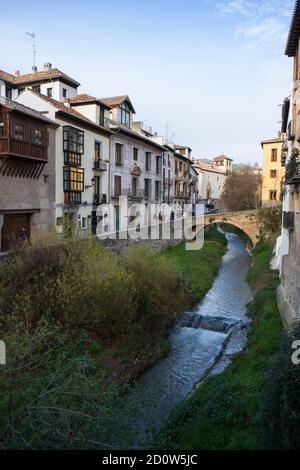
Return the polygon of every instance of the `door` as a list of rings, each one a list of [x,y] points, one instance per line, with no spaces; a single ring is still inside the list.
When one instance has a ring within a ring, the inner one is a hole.
[[[73,237],[76,230],[76,226],[77,218],[76,220],[75,215],[72,211],[72,213],[68,213],[64,214],[64,222],[63,229],[64,237],[67,238],[71,238]]]
[[[4,215],[4,223],[2,229],[2,234],[1,241],[2,239],[1,247],[1,251],[8,251],[13,249],[19,246],[22,241],[30,238],[30,214],[27,213],[23,214],[8,214]]]

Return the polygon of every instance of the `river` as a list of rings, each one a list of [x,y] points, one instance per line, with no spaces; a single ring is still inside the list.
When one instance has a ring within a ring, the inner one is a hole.
[[[190,393],[195,385],[206,377],[210,373],[217,373],[223,370],[230,361],[230,355],[242,349],[246,338],[246,327],[248,320],[246,314],[246,305],[252,298],[251,291],[245,279],[251,263],[251,259],[245,247],[245,243],[236,235],[229,233],[225,233],[228,242],[227,251],[223,257],[220,269],[212,287],[196,307],[186,312],[182,321],[174,329],[170,337],[170,351],[167,356],[159,361],[140,377],[137,385],[129,394],[128,400],[134,408],[133,421],[134,446],[139,447],[144,445],[149,446],[153,435],[167,418],[172,409]]]

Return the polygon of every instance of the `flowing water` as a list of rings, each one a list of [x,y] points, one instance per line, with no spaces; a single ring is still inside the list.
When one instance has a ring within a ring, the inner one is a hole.
[[[139,378],[137,387],[130,393],[129,400],[135,407],[133,423],[136,446],[144,442],[149,444],[153,433],[159,428],[166,419],[173,408],[190,393],[195,385],[210,373],[217,373],[223,370],[230,361],[230,355],[242,349],[245,341],[247,320],[246,313],[246,305],[251,299],[251,291],[245,279],[250,266],[251,260],[244,243],[238,236],[230,233],[225,233],[228,243],[228,251],[223,257],[221,267],[212,287],[199,304],[191,310],[187,311],[182,321],[173,331],[170,337],[171,348],[169,354],[159,361]]]

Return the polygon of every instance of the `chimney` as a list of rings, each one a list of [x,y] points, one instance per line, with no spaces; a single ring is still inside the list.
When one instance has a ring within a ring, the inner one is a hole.
[[[33,73],[37,73],[38,69],[36,66],[32,66],[32,71]]]
[[[44,71],[48,71],[52,69],[52,65],[49,61],[48,63],[44,63]]]
[[[15,76],[18,76],[16,77],[20,76],[20,70],[15,70]]]

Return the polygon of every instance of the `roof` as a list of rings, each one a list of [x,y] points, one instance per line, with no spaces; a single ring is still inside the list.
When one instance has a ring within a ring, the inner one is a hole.
[[[17,76],[13,76],[14,80],[13,81],[16,85],[30,83],[28,82],[45,81],[52,79],[56,79],[59,78],[72,85],[77,88],[81,84],[63,72],[56,68],[52,69],[33,72],[28,74],[24,74]]]
[[[174,145],[174,147],[176,150],[183,149],[187,149],[191,151],[192,149],[190,147],[181,145]]]
[[[300,0],[296,0],[294,11],[289,31],[286,47],[285,51],[285,55],[292,57],[295,55],[298,43],[298,39],[300,34]]]
[[[121,133],[125,133],[125,134],[138,139],[144,142],[157,148],[162,151],[164,151],[165,150],[163,145],[161,145],[150,138],[132,129],[128,128],[124,126],[117,126],[113,128],[113,131],[117,134]]]
[[[126,101],[128,101],[129,104],[133,113],[135,113],[135,110],[128,95],[121,95],[119,96],[115,96],[111,97],[101,98],[101,101],[108,105],[108,106],[115,107],[119,106],[120,105]]]
[[[63,103],[52,98],[42,94],[34,91],[30,89],[26,90],[35,95],[36,95],[43,100],[56,108],[61,112],[86,123],[87,124],[91,125],[95,128],[102,130],[108,133],[112,132],[108,129],[98,125],[77,111],[71,107],[67,106]]]
[[[174,156],[185,161],[186,162],[190,162],[191,164],[191,159],[186,156],[183,154],[182,154],[175,149],[174,152]]]
[[[230,161],[232,161],[234,160],[229,157],[223,154],[219,156],[213,158],[214,161],[218,161],[226,159]]]
[[[0,79],[3,79],[4,81],[13,83],[15,78],[15,76],[8,73],[4,71],[0,70]]]
[[[225,174],[221,169],[217,167],[212,164],[206,163],[202,161],[194,161],[192,164],[196,170],[205,171],[207,171],[220,174],[225,175]]]
[[[275,139],[271,139],[265,140],[261,142],[261,146],[265,145],[263,144],[279,143],[283,143],[283,139],[279,138],[273,138]]]
[[[42,121],[50,125],[50,124],[55,126],[57,124],[39,112],[33,109],[23,105],[15,101],[9,99],[2,96],[0,96],[0,105],[4,106],[13,110],[29,116],[35,119],[41,120]]]
[[[72,106],[87,104],[98,104],[103,106],[107,109],[111,109],[111,106],[110,106],[104,102],[102,100],[87,94],[80,94],[76,96],[68,99],[66,101],[70,103],[71,105]]]

